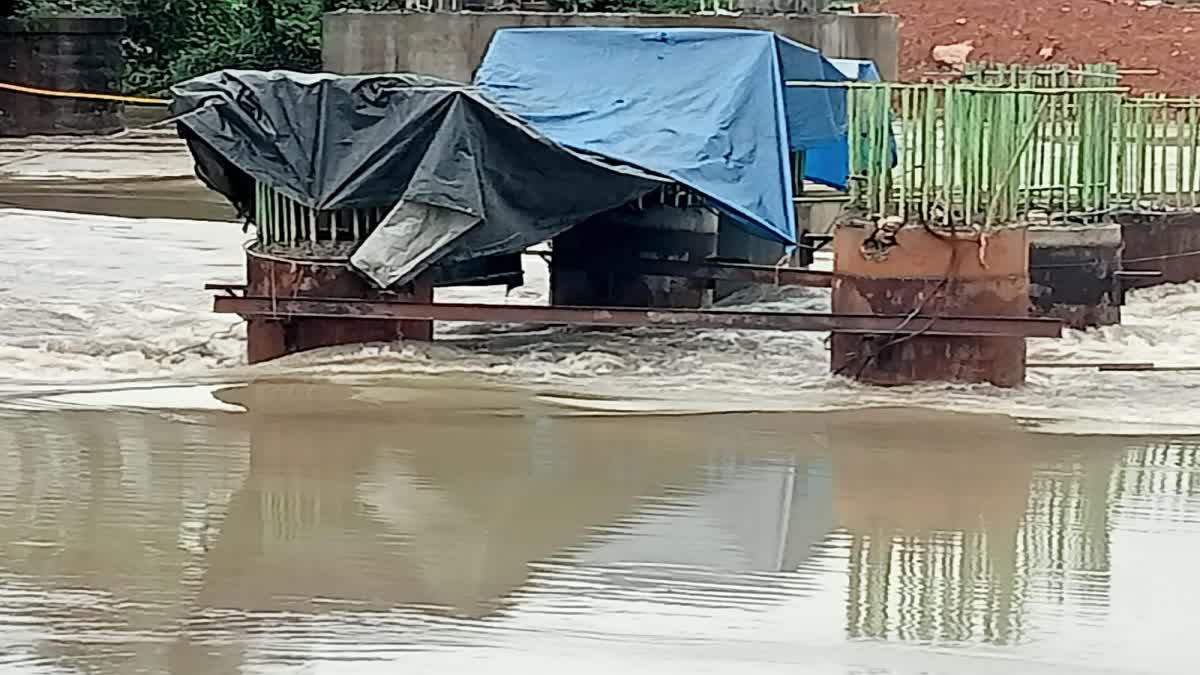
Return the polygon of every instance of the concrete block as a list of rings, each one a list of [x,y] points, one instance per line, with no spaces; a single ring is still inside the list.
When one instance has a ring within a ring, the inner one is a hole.
[[[751,234],[728,218],[721,216],[719,223],[717,242],[717,257],[725,261],[775,265],[787,252],[783,244]],[[728,281],[717,281],[713,288],[713,301],[718,301],[752,285],[750,282]]]

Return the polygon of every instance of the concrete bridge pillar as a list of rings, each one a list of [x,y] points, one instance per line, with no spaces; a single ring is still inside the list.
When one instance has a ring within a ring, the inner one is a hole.
[[[638,274],[637,260],[660,260],[686,262],[699,262],[715,254],[717,249],[718,215],[703,207],[654,204],[643,208],[627,207],[597,216],[554,239],[551,267],[551,298],[554,305],[697,308],[712,304],[712,293],[706,282],[673,277]]]
[[[1024,383],[1026,349],[1024,337],[994,336],[921,336],[922,316],[1028,317],[1029,313],[1029,250],[1025,228],[1015,227],[993,230],[982,240],[973,232],[956,235],[935,233],[918,226],[903,226],[892,234],[872,232],[857,223],[837,226],[833,242],[835,256],[832,307],[834,313],[913,316],[910,327],[917,330],[913,335],[867,335],[833,332],[831,339],[831,364],[834,372],[872,384],[897,385],[927,380],[993,384],[1008,387]]]

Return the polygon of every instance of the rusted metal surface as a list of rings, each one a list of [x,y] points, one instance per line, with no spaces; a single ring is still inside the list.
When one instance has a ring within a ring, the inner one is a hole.
[[[406,320],[634,326],[717,328],[749,330],[814,331],[837,331],[849,334],[900,334],[988,336],[1056,337],[1061,334],[1061,322],[1051,319],[976,316],[910,317],[906,315],[867,315],[738,311],[501,305],[458,303],[425,303],[374,300],[247,297],[216,296],[213,311],[256,318],[305,319],[334,319],[344,321]]]
[[[432,340],[432,322],[399,320],[394,318],[360,321],[349,321],[332,317],[260,316],[248,317],[247,336],[248,362],[256,363],[303,351],[336,345],[398,340]],[[247,294],[260,296],[272,303],[299,298],[316,299],[345,297],[382,300],[432,301],[433,293],[432,285],[425,281],[410,286],[398,293],[381,291],[371,286],[343,263],[263,255],[250,248],[247,252]],[[221,288],[229,293],[233,288]]]
[[[1181,283],[1200,280],[1200,211],[1181,211],[1173,213],[1118,213],[1113,218],[1121,224],[1121,235],[1123,243],[1122,266],[1125,270],[1147,272],[1161,272],[1161,276],[1155,277],[1129,278],[1126,284],[1127,288],[1141,288],[1167,283]]]
[[[834,233],[835,265],[832,302],[834,312],[884,315],[971,316],[1006,317],[1011,321],[1029,320],[1028,246],[1024,229],[997,230],[989,235],[982,255],[978,238],[937,236],[920,227],[904,227],[896,232],[896,242],[883,257],[864,256],[862,250],[870,247],[870,238],[863,228],[844,225]],[[836,329],[831,338],[831,365],[834,372],[875,384],[896,385],[928,380],[980,383],[988,382],[1001,386],[1017,386],[1025,381],[1025,340],[1017,335],[941,334],[916,330],[903,337],[884,332],[866,336]]]

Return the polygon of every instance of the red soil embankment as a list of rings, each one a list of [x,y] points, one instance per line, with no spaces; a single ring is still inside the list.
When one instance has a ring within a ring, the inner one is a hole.
[[[1154,0],[886,0],[875,0],[861,4],[861,11],[895,13],[901,18],[900,79],[911,81],[927,80],[927,74],[946,69],[932,60],[931,51],[936,46],[970,41],[974,47],[969,60],[1024,64],[1057,63],[1073,64],[1115,62],[1123,69],[1157,69],[1157,75],[1127,75],[1122,82],[1140,91],[1186,96],[1200,95],[1200,70],[1196,69],[1200,52],[1200,4],[1187,7],[1158,3]]]

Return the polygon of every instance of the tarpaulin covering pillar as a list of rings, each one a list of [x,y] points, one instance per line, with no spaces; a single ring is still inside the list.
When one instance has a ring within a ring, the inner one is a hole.
[[[845,91],[827,87],[787,88],[786,80],[844,81],[848,78],[818,51],[765,31],[687,28],[552,28],[544,29],[503,29],[495,34],[474,80],[482,92],[560,144],[645,168],[671,178],[697,192],[747,230],[762,237],[790,244],[795,239],[790,152],[845,142]],[[838,176],[817,177],[832,181]]]
[[[382,288],[403,284],[435,266],[444,271],[454,265],[517,252],[554,236],[593,215],[624,205],[666,183],[663,179],[637,168],[564,148],[463,85],[414,75],[361,76],[307,75],[286,72],[222,71],[174,86],[172,108],[192,146],[199,172],[210,186],[224,193],[242,213],[252,213],[253,183],[264,184],[307,207],[321,211],[394,206],[390,213],[353,253],[351,264]]]

